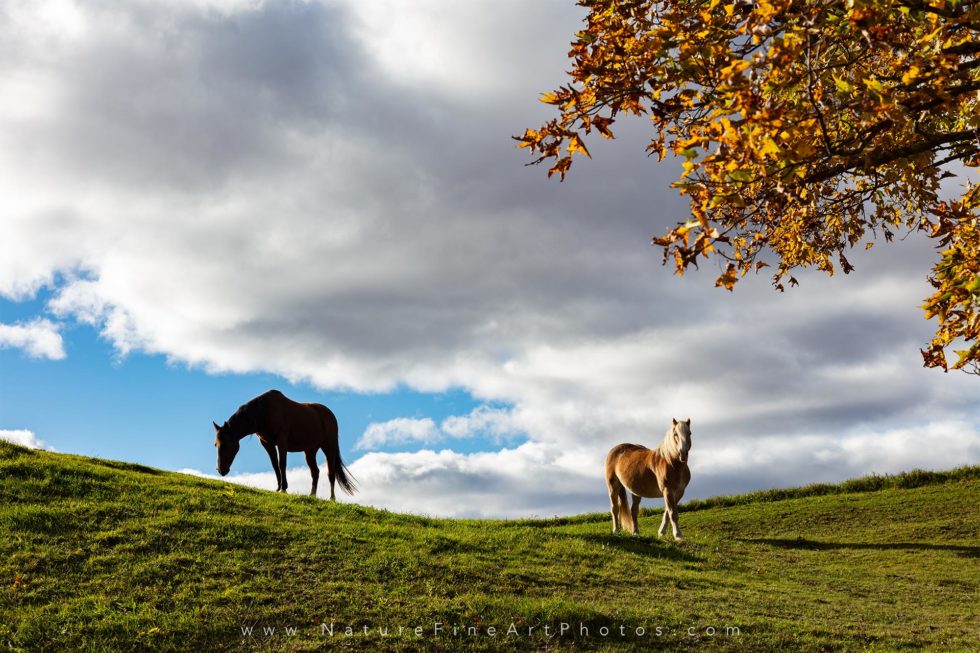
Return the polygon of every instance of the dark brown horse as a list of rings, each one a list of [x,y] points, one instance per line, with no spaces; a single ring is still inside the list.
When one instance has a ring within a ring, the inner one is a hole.
[[[213,422],[216,433],[215,444],[217,451],[217,470],[223,477],[227,474],[240,447],[240,440],[251,434],[258,434],[260,442],[269,454],[278,482],[277,491],[286,492],[288,485],[286,478],[287,452],[304,452],[312,477],[311,497],[316,495],[319,471],[316,459],[318,450],[322,449],[325,453],[330,484],[330,499],[335,500],[334,488],[335,480],[348,495],[357,491],[354,482],[341,458],[338,440],[338,422],[333,412],[322,404],[294,402],[277,390],[270,390],[244,404],[221,426]]]

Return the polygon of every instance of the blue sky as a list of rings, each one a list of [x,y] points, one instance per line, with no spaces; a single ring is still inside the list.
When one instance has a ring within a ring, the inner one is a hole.
[[[568,45],[584,14],[573,2],[337,0],[321,1],[184,0],[113,3],[42,0],[12,5],[0,18],[0,140],[0,434],[74,453],[128,460],[189,473],[214,474],[211,420],[223,421],[239,404],[272,386],[299,400],[323,402],[339,415],[343,453],[362,489],[352,500],[396,510],[442,515],[511,516],[567,514],[607,508],[601,465],[608,448],[626,440],[656,446],[672,418],[693,418],[690,497],[980,462],[975,377],[923,370],[918,350],[933,332],[918,306],[930,292],[924,278],[936,255],[927,239],[913,237],[851,256],[858,270],[845,278],[799,273],[800,288],[777,294],[764,276],[746,278],[732,294],[714,288],[716,266],[676,278],[649,240],[688,216],[687,207],[671,186],[679,166],[646,157],[647,125],[641,120],[616,123],[617,140],[589,143],[594,159],[578,163],[565,183],[547,180],[510,138],[552,116],[536,97],[563,82]],[[227,480],[268,488],[276,484],[262,448],[247,443]],[[289,488],[301,493],[310,478],[297,456]],[[977,176],[957,168],[952,187]]]

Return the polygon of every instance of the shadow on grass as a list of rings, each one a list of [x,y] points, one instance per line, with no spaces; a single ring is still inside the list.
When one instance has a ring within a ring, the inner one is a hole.
[[[136,472],[153,475],[157,475],[161,474],[161,471],[153,468],[133,463],[105,460],[101,460],[93,459],[94,464],[119,470]]]
[[[31,449],[0,439],[0,460],[5,459],[13,459],[19,457],[33,457],[37,455],[35,450]]]
[[[738,541],[750,543],[766,544],[783,548],[810,550],[858,549],[877,550],[935,550],[952,552],[965,557],[980,557],[980,546],[907,542],[867,543],[857,542],[831,542],[810,540],[802,538],[789,539],[744,538]]]
[[[562,533],[555,536],[579,539],[598,545],[649,557],[688,562],[702,562],[704,559],[683,548],[679,545],[656,537],[650,537],[641,535],[637,536],[626,534],[588,534]]]

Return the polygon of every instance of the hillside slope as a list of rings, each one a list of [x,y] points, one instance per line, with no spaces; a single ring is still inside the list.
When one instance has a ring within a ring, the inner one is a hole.
[[[353,505],[271,493],[133,465],[29,450],[0,442],[0,650],[194,650],[645,650],[649,648],[729,650],[980,650],[980,623],[977,605],[980,582],[980,467],[945,472],[796,492],[796,499],[770,493],[699,504],[680,514],[687,541],[677,544],[655,538],[659,516],[648,514],[641,521],[644,537],[611,536],[606,515],[527,521],[455,521],[399,515]]]

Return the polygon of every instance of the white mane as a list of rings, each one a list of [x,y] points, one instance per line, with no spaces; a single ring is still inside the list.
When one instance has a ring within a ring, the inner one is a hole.
[[[691,432],[690,429],[690,420],[684,421],[680,421],[674,420],[672,426],[668,428],[659,449],[662,455],[669,460],[677,460],[680,454],[680,447],[673,437],[675,432],[680,436],[681,443],[686,442],[689,449]]]

